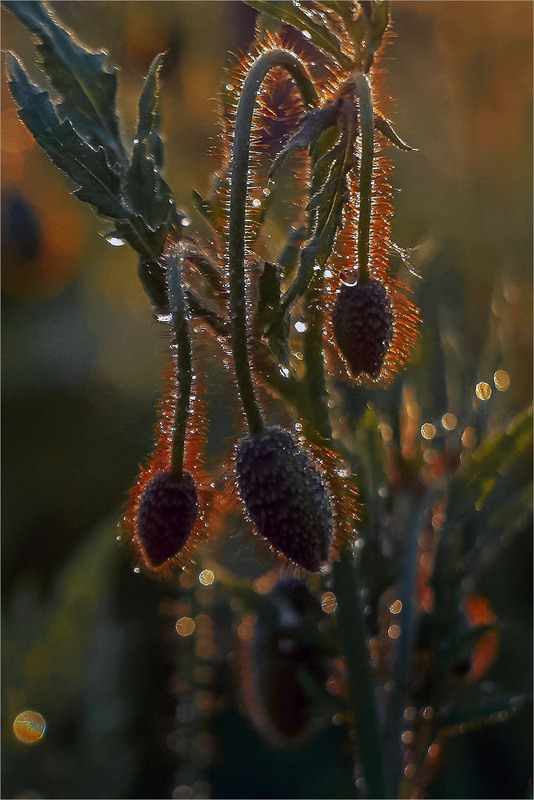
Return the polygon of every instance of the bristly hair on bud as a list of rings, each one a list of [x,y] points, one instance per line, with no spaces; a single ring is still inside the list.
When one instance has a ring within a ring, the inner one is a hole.
[[[386,353],[393,336],[393,318],[391,304],[386,290],[382,284],[377,281],[371,281],[363,284],[343,285],[337,296],[333,311],[333,327],[335,339],[354,376],[365,373],[375,378],[380,374]]]
[[[247,436],[238,442],[236,462],[238,488],[247,512],[258,533],[266,539],[274,549],[299,566],[311,572],[318,572],[328,557],[333,529],[333,513],[329,493],[321,475],[308,454],[295,440],[289,432],[278,427],[269,427],[259,434]]]

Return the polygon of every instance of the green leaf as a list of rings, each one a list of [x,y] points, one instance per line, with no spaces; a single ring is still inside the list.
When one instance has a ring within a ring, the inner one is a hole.
[[[294,3],[283,0],[246,0],[247,4],[255,9],[295,28],[301,32],[307,32],[310,41],[325,52],[331,55],[342,68],[348,70],[352,69],[352,61],[342,52],[339,39],[325,26],[315,21],[306,15],[305,11]]]
[[[375,54],[382,44],[383,35],[388,27],[389,21],[389,2],[386,0],[374,0],[374,2],[362,2],[361,4],[365,13],[364,18],[366,22],[364,58],[363,68],[365,73],[369,70],[373,62]]]
[[[160,54],[152,61],[139,102],[139,110],[137,132],[133,148],[131,164],[128,170],[124,184],[124,192],[127,203],[135,215],[141,219],[149,234],[160,231],[167,223],[172,204],[171,191],[159,172],[163,162],[163,144],[159,134],[160,122],[158,75],[164,55]]]
[[[163,63],[164,54],[160,53],[153,60],[146,78],[144,87],[139,100],[136,140],[140,142],[147,139],[149,146],[149,152],[156,166],[161,169],[163,165],[163,144],[160,135],[161,116],[160,111],[158,75]]]
[[[150,144],[147,137],[135,144],[132,156],[132,161],[124,182],[124,195],[130,209],[136,216],[140,218],[150,233],[158,232],[165,226],[169,216],[172,203],[170,189],[159,173],[150,151]]]
[[[413,148],[404,142],[398,135],[393,128],[391,124],[387,119],[377,112],[375,110],[374,117],[374,128],[378,131],[395,147],[400,150],[407,152],[417,152],[417,148]]]
[[[308,149],[313,143],[319,139],[323,132],[337,123],[338,111],[338,103],[330,103],[320,109],[315,110],[306,114],[302,123],[297,131],[289,140],[276,157],[269,172],[269,177],[272,177],[275,172],[285,160],[288,155],[303,149]]]
[[[127,156],[121,142],[116,111],[117,69],[108,70],[105,66],[106,56],[104,52],[96,53],[87,49],[77,42],[73,35],[57,23],[47,6],[41,2],[15,2],[9,0],[3,4],[12,11],[24,25],[30,29],[39,39],[37,47],[41,60],[41,66],[61,100],[57,107],[60,118],[69,120],[76,131],[96,148],[103,147],[110,165],[124,167],[127,162]]]
[[[38,143],[46,152],[54,163],[62,170],[80,187],[74,193],[80,200],[92,204],[101,215],[117,219],[125,216],[125,210],[120,201],[120,176],[109,165],[103,147],[94,148],[76,132],[68,120],[60,121],[54,106],[49,97],[48,92],[42,91],[30,81],[21,63],[11,52],[7,54],[7,67],[10,91],[19,106],[18,115],[32,133]]]
[[[279,364],[288,366],[290,353],[289,349],[288,338],[290,323],[289,313],[281,313],[281,272],[278,266],[266,262],[262,273],[259,278],[258,285],[257,324],[261,332],[267,331],[270,348],[277,358]]]

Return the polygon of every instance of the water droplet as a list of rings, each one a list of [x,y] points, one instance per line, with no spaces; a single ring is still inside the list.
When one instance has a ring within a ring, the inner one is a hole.
[[[182,227],[186,227],[190,226],[191,222],[187,217],[183,217],[181,221],[181,225]]]
[[[473,448],[476,443],[476,430],[472,427],[467,427],[463,432],[461,439],[463,446],[467,448]]]
[[[324,592],[321,598],[321,606],[324,612],[328,614],[331,614],[335,612],[337,608],[337,600],[335,594],[332,592],[328,591]]]
[[[390,613],[395,614],[399,614],[402,610],[402,603],[400,599],[396,599],[390,606],[389,609]]]
[[[510,377],[508,373],[504,370],[497,370],[494,374],[493,379],[496,389],[501,392],[504,392],[508,390],[510,386]]]
[[[478,399],[485,401],[489,400],[491,396],[492,392],[491,386],[486,382],[478,382],[475,388],[475,393]]]
[[[287,378],[288,376],[289,378],[289,370],[285,367],[281,365],[279,367],[279,371],[281,375]]]
[[[133,569],[134,573],[139,574],[140,572],[140,568],[138,567],[136,567]]]
[[[189,636],[194,633],[195,628],[195,624],[194,620],[190,617],[181,617],[176,623],[176,630],[179,635],[183,637]]]
[[[389,638],[394,639],[398,639],[401,633],[401,629],[399,625],[395,624],[392,625],[388,627],[388,634]]]
[[[207,586],[211,585],[214,581],[215,577],[213,570],[206,569],[201,571],[199,575],[199,581],[202,585]]]
[[[302,34],[306,39],[311,40],[312,38],[312,34],[308,31],[303,29]]]
[[[427,440],[431,440],[435,436],[436,432],[435,426],[431,423],[424,423],[421,427],[420,431],[423,438]]]
[[[457,419],[455,415],[449,412],[448,412],[443,415],[441,419],[441,423],[442,427],[446,430],[451,431],[455,429],[457,424]]]
[[[106,242],[112,246],[115,247],[121,247],[125,245],[125,240],[119,237],[113,235],[110,235],[106,236]]]
[[[298,333],[303,333],[307,330],[308,326],[307,323],[301,320],[299,320],[295,322],[294,326]]]
[[[32,744],[41,740],[46,732],[46,722],[43,716],[38,712],[27,710],[17,715],[13,723],[13,731],[17,739],[24,744]]]
[[[161,323],[168,324],[172,323],[172,314],[168,313],[169,314],[156,314],[156,318],[157,322]]]
[[[261,200],[257,199],[259,198],[254,198],[252,201],[252,205],[254,208],[258,208],[261,207]]]

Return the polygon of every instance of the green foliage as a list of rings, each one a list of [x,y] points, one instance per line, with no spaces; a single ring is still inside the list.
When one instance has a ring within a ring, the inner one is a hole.
[[[20,3],[8,2],[6,6],[38,37],[39,65],[59,98],[57,102],[29,81],[21,62],[8,53],[9,87],[19,107],[19,116],[51,159],[79,188],[74,192],[78,198],[93,205],[99,214],[114,220],[116,228],[112,235],[123,237],[144,259],[156,259],[161,253],[166,237],[171,230],[179,236],[182,215],[177,211],[169,188],[161,174],[163,163],[163,143],[159,134],[160,122],[158,76],[163,56],[157,56],[151,65],[139,103],[139,121],[130,161],[121,140],[115,105],[118,71],[106,69],[104,53],[94,53],[79,44],[70,33],[59,25],[43,2]]]
[[[120,191],[120,175],[109,166],[103,146],[96,149],[78,134],[68,119],[61,121],[47,92],[40,91],[28,78],[19,60],[9,53],[7,61],[9,77],[9,85],[15,100],[20,105],[19,116],[31,131],[35,138],[56,165],[65,172],[72,181],[80,187],[74,193],[79,199],[92,204],[101,215],[119,219],[125,214],[124,209],[118,198]]]

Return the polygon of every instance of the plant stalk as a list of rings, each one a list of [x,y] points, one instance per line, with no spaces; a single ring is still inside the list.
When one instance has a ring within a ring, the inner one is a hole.
[[[374,150],[374,117],[370,87],[367,77],[362,73],[353,73],[353,80],[359,100],[359,113],[361,136],[361,148],[359,178],[359,211],[358,234],[358,253],[359,283],[366,283],[370,280],[368,267],[370,244],[370,230],[372,203],[372,181]]]
[[[245,221],[251,133],[253,113],[257,95],[264,78],[273,67],[280,66],[286,69],[297,84],[306,106],[316,105],[317,97],[313,83],[300,60],[291,52],[280,49],[274,49],[259,56],[252,66],[246,78],[238,105],[232,151],[231,191],[230,202],[229,237],[230,299],[231,309],[231,340],[235,371],[239,392],[250,433],[257,434],[263,430],[263,422],[255,394],[252,378],[248,348],[246,313],[245,271],[244,267],[245,255]]]
[[[169,301],[172,317],[174,343],[177,349],[177,381],[178,395],[175,407],[175,413],[172,442],[171,461],[171,471],[179,474],[183,474],[187,424],[189,415],[193,376],[192,347],[188,321],[188,311],[181,279],[181,265],[182,259],[174,247],[168,255],[166,261],[166,272]]]
[[[349,705],[354,717],[354,723],[366,787],[366,797],[371,798],[387,798],[384,776],[381,742],[373,679],[367,642],[367,629],[360,594],[361,585],[359,580],[357,563],[349,549],[340,552],[339,560],[334,562],[332,570],[333,580],[333,589],[338,605],[337,615],[340,638],[344,651],[346,669],[349,681]]]

